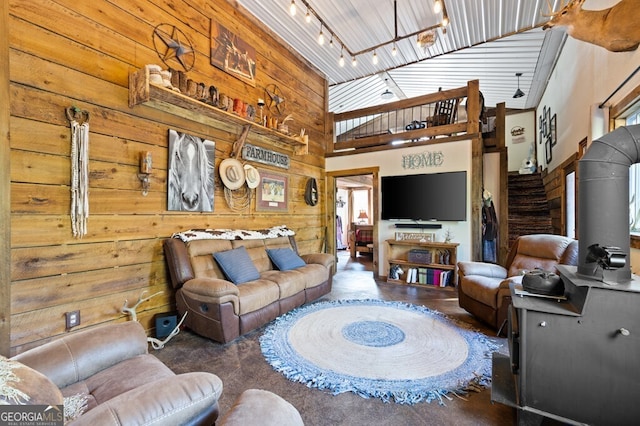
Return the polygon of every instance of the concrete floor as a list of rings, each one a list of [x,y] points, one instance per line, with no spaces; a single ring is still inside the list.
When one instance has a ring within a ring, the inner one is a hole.
[[[196,335],[187,330],[181,332],[164,349],[154,352],[156,356],[177,373],[193,371],[206,371],[214,373],[222,379],[224,386],[223,394],[219,402],[221,415],[227,411],[233,402],[245,389],[254,388],[266,389],[281,396],[293,404],[300,412],[306,425],[477,425],[511,425],[516,423],[516,414],[514,409],[490,401],[490,389],[468,395],[465,400],[455,398],[442,407],[436,402],[415,404],[411,406],[386,403],[376,399],[366,399],[350,393],[334,396],[325,391],[308,388],[302,384],[291,382],[273,370],[263,358],[258,340],[264,328],[260,328],[226,345],[222,345]],[[378,283],[373,278],[371,258],[366,255],[351,259],[346,251],[340,251],[339,256],[338,271],[334,277],[332,292],[319,300],[329,300],[353,298],[371,298],[384,300],[403,301],[426,306],[471,324],[490,337],[495,337],[495,331],[488,329],[459,307],[455,288],[442,289]],[[507,351],[505,339],[495,338],[496,342],[502,345],[501,351]]]

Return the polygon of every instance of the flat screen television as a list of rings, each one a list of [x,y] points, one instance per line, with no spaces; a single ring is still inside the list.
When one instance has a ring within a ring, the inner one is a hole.
[[[455,172],[393,176],[381,176],[381,195],[382,201],[381,220],[444,221],[466,221],[467,189],[467,180],[466,171]]]

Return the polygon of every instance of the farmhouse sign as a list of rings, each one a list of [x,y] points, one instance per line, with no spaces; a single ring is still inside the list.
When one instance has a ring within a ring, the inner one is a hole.
[[[242,158],[245,160],[254,161],[259,163],[273,166],[286,169],[289,169],[290,165],[290,159],[288,155],[269,150],[256,146],[245,143],[242,152]]]
[[[402,155],[402,167],[405,169],[415,169],[433,167],[437,167],[442,165],[444,160],[444,154],[440,151],[434,152],[428,151],[424,151],[426,152],[416,154]]]

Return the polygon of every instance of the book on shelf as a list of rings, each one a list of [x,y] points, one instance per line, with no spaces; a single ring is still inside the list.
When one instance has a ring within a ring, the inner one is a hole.
[[[418,268],[418,283],[422,284],[426,284],[427,282],[427,268]]]
[[[433,268],[421,267],[414,268],[407,268],[405,280],[407,284],[417,284],[432,285],[436,287],[446,287],[450,282],[452,274],[452,270],[442,270]]]

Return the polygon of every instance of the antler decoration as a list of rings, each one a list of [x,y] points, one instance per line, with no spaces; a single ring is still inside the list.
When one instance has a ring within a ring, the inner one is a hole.
[[[156,350],[164,348],[165,344],[176,335],[180,332],[180,328],[185,319],[188,312],[185,312],[180,321],[168,336],[164,340],[160,340],[156,338],[148,337],[147,340],[152,346]]]
[[[136,310],[139,305],[144,302],[147,301],[156,296],[163,293],[163,291],[160,291],[148,297],[143,297],[146,292],[147,291],[143,291],[140,295],[136,304],[131,307],[128,307],[128,301],[126,298],[123,306],[121,310],[122,313],[130,314],[132,320],[138,322],[137,317]],[[186,317],[187,313],[186,311],[177,325],[172,331],[164,340],[160,340],[156,338],[148,337],[147,336],[147,340],[152,346],[156,350],[164,348],[165,344],[180,332],[180,328]]]
[[[143,297],[146,292],[145,289],[140,295],[136,304],[131,307],[127,307],[128,301],[126,298],[122,308],[120,312],[131,315],[131,319],[134,321],[138,321],[136,311],[137,307],[142,303],[158,295],[163,293],[163,291],[158,292],[148,297],[144,298]]]

